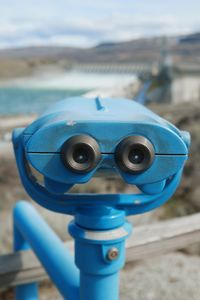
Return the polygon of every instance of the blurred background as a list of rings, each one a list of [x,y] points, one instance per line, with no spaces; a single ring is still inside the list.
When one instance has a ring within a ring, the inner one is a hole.
[[[52,103],[67,97],[80,95],[110,97],[124,97],[133,99],[147,106],[182,129],[191,132],[192,142],[190,158],[186,165],[182,182],[178,191],[168,203],[156,211],[129,219],[136,225],[146,224],[195,213],[200,211],[200,161],[199,157],[200,141],[200,2],[196,0],[186,1],[174,0],[162,1],[156,0],[148,1],[114,0],[100,1],[60,0],[56,1],[40,0],[0,0],[0,190],[1,194],[0,207],[0,254],[11,252],[12,246],[12,208],[18,199],[30,199],[21,186],[14,161],[11,143],[11,133],[13,128],[26,126],[31,122]],[[128,264],[122,274],[121,300],[176,300],[199,299],[200,259],[200,245],[195,245],[181,251],[132,265]],[[101,192],[129,191],[130,187],[126,186],[123,182],[102,180],[100,184],[96,181],[75,189],[82,191]],[[36,206],[64,241],[69,238],[66,231],[66,222],[70,219],[64,215],[56,218],[54,214]],[[49,281],[41,285],[41,299],[61,299]],[[12,291],[1,290],[0,299],[13,299]]]

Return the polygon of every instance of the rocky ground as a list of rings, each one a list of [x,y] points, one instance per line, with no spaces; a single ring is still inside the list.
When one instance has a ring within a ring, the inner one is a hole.
[[[124,300],[199,300],[200,289],[199,285],[200,279],[200,258],[197,256],[190,256],[180,253],[174,253],[158,257],[153,257],[140,263],[127,265],[121,273],[120,280],[120,299]],[[40,286],[40,300],[59,300],[63,299],[55,287],[48,280]],[[1,300],[14,300],[13,289],[2,293],[0,297]]]
[[[186,300],[190,299],[198,300],[200,292],[199,282],[200,280],[200,246],[186,248],[185,253],[174,253],[159,257],[153,257],[146,261],[135,264],[128,264],[122,273],[121,286],[121,299],[126,300]],[[151,213],[131,219],[135,224],[153,222],[159,219],[163,219],[190,214],[200,211],[200,161],[199,157],[200,143],[200,103],[190,103],[182,105],[153,105],[152,109],[160,114],[183,130],[191,131],[192,141],[190,158],[186,165],[184,174],[181,186],[172,200],[167,203],[163,208],[159,209],[155,212]],[[10,143],[8,142],[12,128],[16,126],[16,120],[4,118],[0,122],[0,190],[1,194],[0,209],[0,224],[1,222],[0,237],[1,244],[0,253],[11,251],[12,237],[12,221],[11,212],[16,200],[23,199],[29,199],[21,186],[17,173]],[[37,206],[39,210],[60,236],[64,239],[70,238],[66,232],[66,222],[69,219],[64,216],[59,216],[55,223],[55,214]],[[102,180],[90,183],[87,187],[90,191],[102,192],[105,191],[124,191],[131,188],[120,181],[115,182]],[[41,299],[59,299],[59,296],[50,283],[47,282],[41,286],[42,295]],[[0,299],[13,299],[12,291],[1,294]],[[24,125],[31,121],[31,119],[19,119],[17,124]]]

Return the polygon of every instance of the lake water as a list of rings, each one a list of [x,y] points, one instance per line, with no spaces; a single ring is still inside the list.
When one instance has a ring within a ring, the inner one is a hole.
[[[24,78],[7,81],[0,84],[0,115],[13,115],[26,114],[41,113],[51,104],[62,99],[69,97],[82,95],[87,92],[98,89],[107,89],[127,85],[135,80],[135,76],[130,74],[101,74],[73,72],[57,73],[51,74],[45,73],[37,74],[29,78]]]
[[[0,89],[0,115],[12,115],[40,113],[42,112],[51,104],[62,99],[72,96],[77,96],[82,94],[86,92],[85,90],[70,90],[38,89],[9,87],[3,88],[2,86]]]

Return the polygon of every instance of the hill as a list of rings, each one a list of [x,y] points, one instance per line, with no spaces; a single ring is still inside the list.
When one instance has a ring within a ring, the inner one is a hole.
[[[157,37],[155,38],[143,38],[125,42],[113,43],[113,42],[101,44],[91,48],[84,48],[62,47],[55,46],[49,47],[45,46],[41,47],[32,47],[0,50],[0,78],[7,78],[19,76],[24,76],[32,74],[38,67],[46,65],[53,65],[63,69],[70,68],[75,64],[111,63],[120,63],[124,64],[135,63],[149,63],[158,62],[162,59],[166,52],[170,53],[173,57],[173,61],[193,62],[195,63],[200,61],[200,43],[183,42],[185,37]]]

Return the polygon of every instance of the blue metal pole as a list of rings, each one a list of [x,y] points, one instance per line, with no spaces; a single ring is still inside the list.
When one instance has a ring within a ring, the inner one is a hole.
[[[15,238],[15,240],[18,240],[20,236],[27,241],[36,254],[46,270],[50,277],[57,287],[65,299],[74,300],[79,300],[79,272],[74,263],[74,261],[69,252],[64,246],[62,242],[45,222],[33,207],[28,202],[21,201],[16,206],[14,210]],[[33,293],[31,289],[26,289],[22,286],[18,286],[17,291],[18,296],[17,300],[35,299],[33,297]],[[29,298],[24,298],[26,294],[26,290],[29,295]]]
[[[98,275],[91,274],[81,273],[80,282],[80,299],[83,300],[89,299],[94,300],[115,300],[119,299],[119,272],[106,276]]]
[[[92,242],[89,240],[84,240],[83,243],[76,240],[76,263],[80,270],[80,300],[119,300],[119,271],[123,268],[125,261],[125,246],[123,241],[116,243],[116,241],[110,242],[109,241],[108,245],[106,241],[99,241],[97,244]],[[108,251],[117,251],[117,255],[115,259],[111,260],[108,257]],[[111,235],[109,239],[112,239]]]
[[[24,284],[16,287],[15,292],[15,296],[17,300],[37,300],[39,299],[38,290],[38,285],[35,283]],[[24,239],[15,225],[15,221],[13,230],[14,234],[14,251],[18,251],[23,250],[23,251],[31,249],[29,245]]]
[[[18,286],[15,290],[15,294],[16,300],[38,300],[39,298],[38,289],[38,285],[34,283],[30,284],[26,284]]]
[[[80,300],[119,300],[119,271],[123,268],[125,261],[125,241],[132,229],[130,223],[124,222],[121,226],[121,222],[124,217],[122,212],[120,217],[119,212],[115,211],[114,215],[114,209],[109,209],[106,216],[104,207],[96,209],[96,217],[94,208],[88,207],[88,213],[86,208],[81,216],[76,216],[75,221],[72,221],[69,225],[69,231],[75,240],[75,260],[76,264],[80,270]],[[116,228],[116,223],[117,219],[120,225]],[[110,228],[104,228],[109,225]]]

